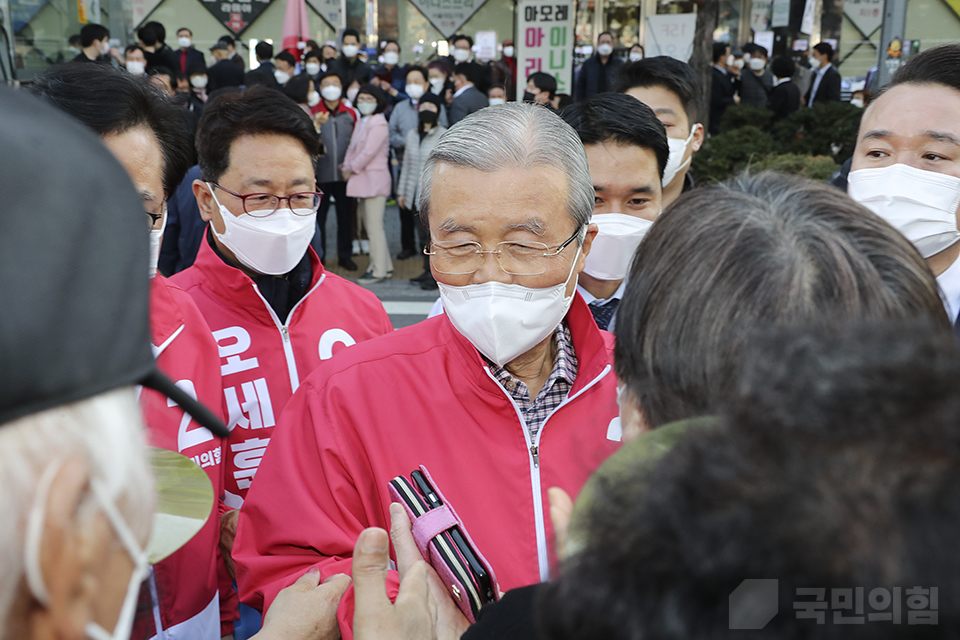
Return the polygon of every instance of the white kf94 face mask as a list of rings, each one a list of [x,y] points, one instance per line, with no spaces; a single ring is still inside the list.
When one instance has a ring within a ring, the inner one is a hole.
[[[628,273],[634,253],[653,223],[647,220],[620,213],[594,214],[590,222],[597,224],[599,229],[585,261],[584,273],[597,279],[615,281],[624,279]]]
[[[852,198],[878,215],[900,231],[914,245],[924,258],[934,256],[960,240],[957,222],[957,211],[960,204],[960,178],[914,168],[904,164],[895,164],[887,167],[855,170],[850,173],[848,179],[848,193]]]
[[[213,232],[223,245],[233,252],[239,262],[255,272],[270,275],[283,275],[292,270],[302,258],[315,232],[316,213],[301,212],[296,214],[287,206],[283,206],[268,216],[260,218],[245,213],[235,216],[219,201],[211,184],[206,183],[218,206],[225,230],[221,235],[211,224]],[[285,200],[281,205],[288,204]]]
[[[455,328],[491,361],[502,367],[529,350],[549,336],[559,325],[572,303],[573,295],[566,296],[566,290],[581,250],[579,245],[566,280],[558,285],[544,288],[533,288],[493,281],[463,286],[455,286],[438,283],[444,311]]]
[[[695,123],[691,128],[690,134],[686,140],[682,140],[673,138],[667,138],[669,150],[668,162],[665,167],[662,182],[664,188],[668,186],[676,176],[692,159],[692,155],[684,161],[683,157],[699,125]]]

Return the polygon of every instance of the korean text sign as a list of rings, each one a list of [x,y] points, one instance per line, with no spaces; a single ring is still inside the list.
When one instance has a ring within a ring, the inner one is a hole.
[[[519,0],[517,11],[517,100],[522,100],[527,78],[537,71],[548,73],[556,77],[558,84],[557,93],[572,93],[572,81],[574,33],[573,21],[574,13],[572,2],[560,0]]]

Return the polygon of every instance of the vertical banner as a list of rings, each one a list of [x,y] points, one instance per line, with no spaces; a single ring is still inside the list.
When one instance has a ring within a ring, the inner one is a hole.
[[[790,0],[773,0],[773,7],[770,28],[788,27],[790,22]]]
[[[574,35],[574,14],[572,0],[519,0],[517,7],[517,91],[516,100],[521,101],[525,90],[527,77],[538,71],[546,72],[556,77],[558,84],[557,93],[572,94],[572,82]]]

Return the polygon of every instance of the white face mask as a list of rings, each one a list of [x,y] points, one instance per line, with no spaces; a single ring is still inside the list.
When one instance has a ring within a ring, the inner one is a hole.
[[[455,48],[453,51],[453,56],[456,61],[461,63],[465,62],[469,59],[470,55],[470,51],[467,49]]]
[[[743,60],[747,63],[749,63],[752,58],[751,54],[747,53],[744,53],[743,58]]]
[[[131,60],[126,62],[125,65],[126,68],[129,73],[135,76],[140,76],[144,74],[145,70],[145,63],[140,61]]]
[[[319,93],[315,91],[308,92],[307,102],[308,100],[308,106],[313,107],[320,103],[321,97]]]
[[[339,86],[333,85],[327,85],[322,87],[320,92],[323,98],[331,102],[339,100],[342,94],[342,90]]]
[[[863,99],[857,98],[853,98],[848,102],[853,106],[854,106],[858,108],[863,108],[864,104],[864,103]]]
[[[192,46],[192,39],[189,37],[178,37],[178,45],[182,48],[186,49]]]
[[[205,76],[193,76],[190,80],[191,85],[195,88],[202,89],[206,87],[208,83],[208,78]]]
[[[594,214],[590,221],[597,224],[599,229],[585,261],[584,273],[597,279],[610,281],[623,280],[628,273],[633,256],[637,248],[653,223],[647,220],[620,213]]]
[[[629,60],[632,62],[643,60],[644,56],[644,54],[639,52],[631,52],[629,55]]]
[[[347,97],[351,103],[355,102],[357,96],[359,91],[359,87],[354,88],[347,89]]]
[[[162,240],[163,233],[167,222],[166,212],[163,216],[160,229],[151,229],[149,241],[150,242],[149,253],[149,277],[152,278],[156,275],[158,261]]]
[[[507,46],[503,47],[503,55],[506,57],[514,57],[515,51],[515,50],[514,46]]]
[[[735,59],[732,55],[728,55],[727,59],[726,60],[726,65],[727,67],[732,69],[733,68]]]
[[[350,58],[356,57],[359,51],[359,46],[350,44],[352,45],[342,45],[342,52],[345,57]]]
[[[277,82],[282,85],[285,85],[291,78],[290,74],[284,71],[278,69],[274,69],[274,75]]]
[[[744,67],[744,63],[743,59],[736,59],[736,57],[733,61],[732,66],[735,70],[740,71]]]
[[[428,81],[431,87],[431,91],[436,95],[438,95],[442,92],[445,82],[444,78],[432,78]]]
[[[88,622],[84,630],[85,635],[92,640],[127,640],[132,630],[141,585],[149,570],[146,551],[141,548],[135,536],[111,500],[99,479],[92,477],[90,484],[93,494],[122,544],[135,564],[112,634],[95,622]],[[52,481],[61,467],[61,463],[49,466],[41,477],[28,520],[27,537],[25,545],[25,571],[28,585],[33,596],[43,604],[47,604],[49,599],[40,568],[39,550],[41,545],[46,505]]]
[[[305,64],[306,72],[310,75],[315,76],[319,74],[321,70],[321,64],[314,62],[310,62]]]
[[[373,114],[377,107],[377,103],[364,102],[357,104],[357,108],[361,115],[366,116]]]
[[[399,55],[397,52],[390,51],[383,53],[383,59],[385,64],[390,65],[397,65],[399,62]]]
[[[683,158],[696,130],[697,125],[692,125],[691,132],[687,139],[683,140],[672,138],[667,138],[669,149],[668,161],[664,170],[662,185],[665,188],[672,182],[677,175],[692,159],[692,155],[685,160]]]
[[[414,84],[406,83],[404,91],[409,97],[415,101],[419,100],[423,96],[425,92],[425,86],[418,84]]]
[[[491,361],[502,367],[529,350],[549,336],[559,325],[572,303],[573,295],[566,296],[566,289],[573,273],[580,250],[579,246],[567,278],[562,284],[544,288],[534,288],[494,281],[463,286],[455,286],[438,283],[444,310],[454,327]]]
[[[749,63],[750,69],[754,71],[760,71],[764,69],[766,62],[763,58],[750,58]]]
[[[503,98],[489,98],[488,102],[490,106],[493,106],[505,104],[506,100]]]
[[[612,54],[613,50],[613,45],[606,43],[600,44],[597,48],[597,52],[602,56],[608,56]]]
[[[257,218],[245,213],[235,216],[219,202],[211,184],[207,184],[218,206],[225,229],[223,235],[213,228],[213,232],[223,245],[233,252],[239,262],[255,272],[271,275],[283,275],[293,269],[303,257],[315,232],[317,214],[297,215],[285,205],[266,218]]]
[[[110,45],[108,41],[103,41],[100,47],[100,51],[102,55],[106,55],[109,54],[110,50]]]
[[[813,70],[818,70],[820,66],[820,60],[811,56],[809,59],[810,68]]]
[[[918,169],[902,164],[895,164],[887,167],[857,170],[850,173],[848,179],[848,192],[851,197],[878,215],[900,231],[914,245],[924,258],[934,256],[960,240],[960,232],[957,225],[957,210],[960,205],[960,178]]]

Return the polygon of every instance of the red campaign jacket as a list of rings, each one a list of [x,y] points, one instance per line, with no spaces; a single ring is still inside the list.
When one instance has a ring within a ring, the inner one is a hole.
[[[143,389],[140,397],[151,445],[180,453],[194,460],[207,474],[213,486],[215,500],[211,515],[198,534],[173,554],[153,567],[148,582],[153,601],[159,604],[152,613],[138,617],[132,638],[149,638],[164,632],[164,637],[215,640],[221,636],[221,608],[218,596],[219,511],[217,504],[222,488],[221,441],[210,432],[196,423],[180,408],[155,391]],[[158,275],[151,280],[150,301],[151,336],[158,368],[189,394],[197,398],[222,418],[222,390],[218,367],[217,346],[206,323],[189,294]],[[232,619],[228,606],[224,613],[226,619]]]
[[[516,404],[494,378],[477,350],[441,315],[348,350],[317,370],[299,389],[281,417],[282,425],[258,473],[258,480],[241,510],[234,551],[241,601],[257,608],[270,605],[278,592],[313,566],[320,566],[322,577],[350,570],[350,558],[359,532],[372,525],[389,529],[389,480],[425,465],[444,494],[458,512],[476,545],[492,566],[502,591],[548,579],[553,557],[553,534],[546,491],[556,485],[575,497],[589,476],[620,444],[606,438],[611,420],[618,415],[615,377],[612,371],[613,335],[599,330],[579,293],[566,317],[578,359],[578,374],[567,398],[545,421],[533,443]],[[340,606],[341,632],[349,639],[352,620],[352,591]]]
[[[218,345],[224,398],[231,436],[224,444],[224,501],[229,508],[240,508],[272,436],[277,418],[300,382],[322,362],[346,347],[393,331],[392,325],[380,301],[369,291],[333,274],[327,274],[312,248],[308,250],[313,270],[309,291],[290,312],[286,324],[282,324],[251,278],[238,269],[223,262],[206,240],[202,243],[195,262],[191,267],[175,275],[172,280],[192,296],[211,329]]]

